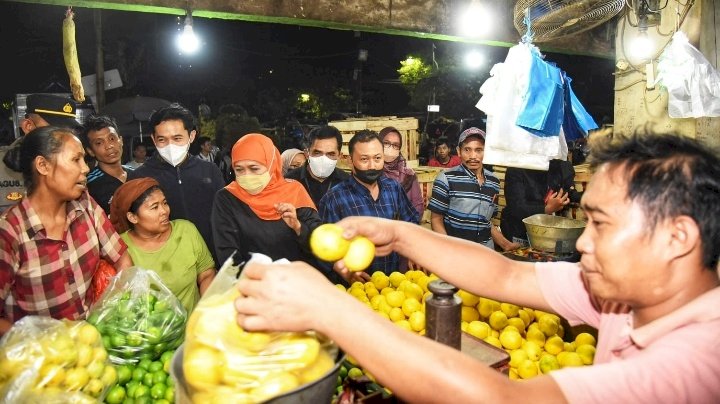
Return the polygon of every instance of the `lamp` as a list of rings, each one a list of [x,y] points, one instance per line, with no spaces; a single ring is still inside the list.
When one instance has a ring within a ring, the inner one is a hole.
[[[200,43],[199,38],[194,34],[193,26],[192,11],[188,9],[186,16],[184,20],[184,26],[182,31],[177,39],[177,45],[180,50],[184,53],[191,54],[197,51],[199,47]]]
[[[640,59],[646,62],[654,53],[654,43],[648,36],[647,29],[648,31],[648,16],[650,12],[648,4],[646,0],[641,0],[637,11],[638,19],[638,35],[633,40],[631,44],[631,54],[635,57]]]
[[[482,6],[478,0],[472,0],[460,17],[459,22],[461,33],[461,35],[472,38],[478,37],[484,34],[488,31],[490,24],[490,19],[488,16],[487,10]]]

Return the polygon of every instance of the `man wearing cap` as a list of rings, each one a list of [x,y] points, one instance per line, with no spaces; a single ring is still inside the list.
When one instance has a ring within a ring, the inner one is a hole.
[[[19,123],[19,127],[24,135],[39,127],[52,126],[74,129],[80,125],[76,118],[77,105],[73,98],[49,94],[29,94],[26,99],[26,110],[24,118]],[[12,145],[0,148],[0,154],[4,163],[0,167],[0,212],[23,198],[25,190],[20,166],[19,155],[20,146],[23,138],[19,137]]]
[[[458,151],[462,164],[440,173],[434,182],[432,193],[428,208],[431,212],[431,228],[436,232],[483,244],[491,248],[496,244],[504,250],[516,249],[520,246],[507,240],[491,222],[492,217],[498,212],[497,201],[500,189],[499,181],[492,172],[484,168],[482,163],[485,143],[485,132],[472,126],[461,133],[458,140]]]

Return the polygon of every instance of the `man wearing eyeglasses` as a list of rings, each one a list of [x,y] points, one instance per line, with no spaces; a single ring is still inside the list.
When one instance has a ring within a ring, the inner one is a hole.
[[[286,173],[285,178],[297,180],[305,187],[314,203],[318,206],[321,198],[327,193],[329,189],[348,178],[349,174],[336,167],[337,161],[341,156],[342,136],[337,128],[330,126],[321,126],[311,130],[308,135],[308,145],[305,150],[307,160],[305,164]]]
[[[428,208],[431,212],[431,226],[433,231],[483,244],[491,248],[496,244],[504,251],[519,248],[519,244],[511,242],[504,237],[498,228],[490,222],[498,210],[497,201],[500,189],[499,181],[492,172],[484,168],[483,163],[485,140],[485,132],[472,126],[459,134],[458,151],[462,164],[440,173],[435,180]]]
[[[103,209],[109,215],[111,199],[116,189],[127,181],[127,171],[132,169],[121,164],[123,148],[123,140],[118,132],[117,125],[113,119],[107,116],[89,116],[85,121],[80,136],[88,155],[96,159],[98,164],[87,176],[88,192]]]

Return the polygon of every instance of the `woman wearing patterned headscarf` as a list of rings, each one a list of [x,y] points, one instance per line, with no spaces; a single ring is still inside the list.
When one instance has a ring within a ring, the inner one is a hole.
[[[211,283],[215,275],[215,265],[210,252],[198,230],[191,222],[183,219],[169,220],[170,209],[164,194],[156,180],[151,178],[142,178],[129,181],[119,187],[112,197],[110,208],[111,221],[127,245],[134,264],[142,268],[155,271],[164,283],[180,301],[189,314],[194,308],[200,297]]]
[[[283,178],[280,153],[269,138],[261,134],[248,134],[236,142],[231,153],[235,180],[216,194],[211,217],[216,254],[221,262],[230,257],[235,250],[243,257],[252,252],[259,252],[269,256],[274,260],[285,258],[292,261],[299,260],[314,263],[309,247],[309,234],[322,223],[314,204],[304,187],[297,181]]]
[[[402,138],[399,131],[393,127],[387,127],[378,132],[383,144],[384,162],[385,160],[383,171],[386,176],[399,182],[406,193],[413,206],[418,212],[422,218],[424,212],[425,206],[416,173],[411,168],[407,167],[407,162],[400,152],[402,142]]]

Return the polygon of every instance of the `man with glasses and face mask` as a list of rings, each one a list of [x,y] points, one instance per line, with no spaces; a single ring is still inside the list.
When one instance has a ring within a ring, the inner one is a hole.
[[[216,165],[189,154],[189,146],[196,136],[195,121],[191,111],[178,104],[173,104],[153,112],[149,122],[153,132],[151,136],[157,150],[156,154],[136,170],[129,172],[129,179],[148,177],[155,178],[163,190],[171,210],[170,220],[181,219],[189,220],[196,226],[211,252],[215,251],[212,239],[212,232],[209,217],[213,204],[215,193],[225,185],[221,172]]]
[[[308,135],[308,146],[305,150],[307,161],[303,166],[288,171],[284,178],[297,180],[305,187],[314,203],[318,206],[321,199],[332,187],[349,178],[349,174],[337,168],[337,161],[341,157],[342,135],[337,128],[330,126],[321,126],[310,131]]]
[[[349,142],[348,146],[352,164],[352,176],[328,191],[319,203],[319,213],[324,223],[334,223],[348,216],[370,216],[410,222],[418,224],[420,219],[419,213],[413,206],[399,183],[383,175],[384,158],[383,145],[378,134],[370,130],[363,130],[356,133]],[[389,275],[393,271],[405,271],[400,266],[400,256],[394,252],[386,256],[375,258],[366,272],[343,273],[348,284],[358,280],[369,280],[372,272],[381,271]]]
[[[62,128],[75,129],[81,125],[76,118],[77,105],[73,98],[50,94],[29,94],[26,99],[26,110],[24,118],[18,124],[23,136],[38,128],[52,125]],[[0,155],[4,163],[0,169],[0,212],[22,199],[25,194],[25,189],[20,164],[19,153],[23,137],[19,137],[12,145],[0,149]]]

